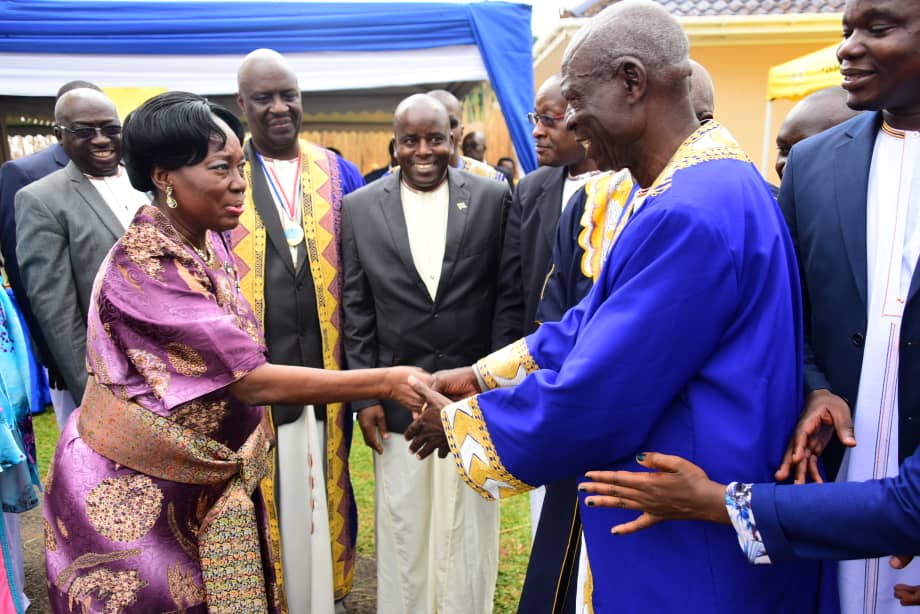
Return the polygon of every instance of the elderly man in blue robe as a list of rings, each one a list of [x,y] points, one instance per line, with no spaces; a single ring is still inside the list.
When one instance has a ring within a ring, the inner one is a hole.
[[[688,41],[676,20],[652,0],[621,0],[601,13],[575,36],[564,57],[562,91],[571,108],[568,122],[601,168],[628,168],[640,188],[612,229],[614,245],[591,292],[559,322],[544,324],[534,333],[465,368],[439,374],[441,394],[416,383],[429,405],[406,433],[417,455],[452,454],[463,479],[485,497],[496,499],[587,470],[633,468],[635,453],[651,449],[687,456],[714,476],[769,480],[795,424],[802,392],[802,321],[800,287],[792,244],[781,214],[760,174],[726,129],[713,120],[701,125],[690,104]],[[767,568],[749,566],[730,527],[701,523],[665,523],[631,536],[612,536],[609,527],[635,517],[635,511],[585,506],[581,506],[591,575],[585,595],[594,612],[693,612],[799,613],[836,610],[832,593],[823,604],[821,563],[787,562]]]

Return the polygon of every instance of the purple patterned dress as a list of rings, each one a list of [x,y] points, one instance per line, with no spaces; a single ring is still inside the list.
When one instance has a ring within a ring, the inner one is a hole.
[[[237,450],[261,421],[264,408],[246,406],[231,395],[227,387],[266,362],[263,336],[246,300],[239,293],[235,270],[224,237],[209,231],[209,244],[214,255],[206,261],[185,244],[163,213],[151,205],[142,208],[102,265],[95,282],[87,336],[87,365],[92,378],[119,398],[128,399],[151,412]],[[62,434],[47,478],[44,508],[46,563],[51,601],[54,612],[206,612],[208,607],[198,552],[198,528],[205,513],[220,495],[223,486],[187,484],[156,478],[118,464],[92,450],[78,432],[79,408],[68,422]],[[277,605],[271,572],[263,571],[269,603]],[[263,569],[270,570],[264,530],[260,531]],[[253,495],[260,527],[264,529],[258,488]]]

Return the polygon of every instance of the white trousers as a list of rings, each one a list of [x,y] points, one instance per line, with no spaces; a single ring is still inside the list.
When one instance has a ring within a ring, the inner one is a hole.
[[[70,415],[76,409],[76,404],[70,392],[66,389],[49,388],[51,400],[59,430],[59,432],[62,432]]]
[[[401,434],[393,433],[383,442],[384,454],[375,456],[376,546],[377,554],[377,612],[383,614],[491,614],[498,566],[500,506],[498,502],[486,501],[461,480],[452,457],[441,459],[434,455],[421,462],[408,451],[408,443]]]
[[[325,489],[325,454],[324,423],[316,421],[313,406],[307,406],[297,421],[276,427],[279,463],[278,478],[280,489],[280,525],[284,590],[289,614],[332,614],[335,610],[331,546]]]

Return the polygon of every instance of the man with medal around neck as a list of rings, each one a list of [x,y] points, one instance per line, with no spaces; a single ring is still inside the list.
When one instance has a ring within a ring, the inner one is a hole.
[[[247,165],[246,209],[231,237],[239,268],[241,287],[263,326],[270,360],[276,363],[330,369],[342,368],[338,219],[342,197],[364,183],[355,166],[330,151],[299,139],[302,116],[301,93],[296,75],[281,54],[266,48],[250,52],[239,67],[237,101],[246,118],[251,136],[244,148]],[[282,593],[276,596],[291,614],[331,612],[351,589],[354,574],[356,517],[347,464],[352,422],[347,406],[327,403],[303,409],[272,407],[272,418],[277,436],[275,464],[261,487],[270,505],[269,524],[274,549],[280,542],[283,579]]]

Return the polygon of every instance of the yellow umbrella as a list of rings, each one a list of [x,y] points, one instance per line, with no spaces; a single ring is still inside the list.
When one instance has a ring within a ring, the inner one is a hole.
[[[782,99],[798,100],[813,92],[824,88],[841,84],[842,80],[836,55],[837,43],[830,46],[773,67],[769,69],[767,95],[768,100]]]
[[[767,100],[766,105],[761,161],[761,172],[766,172],[770,150],[769,136],[772,126],[772,101],[778,99],[798,100],[815,91],[828,87],[841,85],[842,79],[836,54],[839,43],[838,43],[770,68],[768,72]]]

